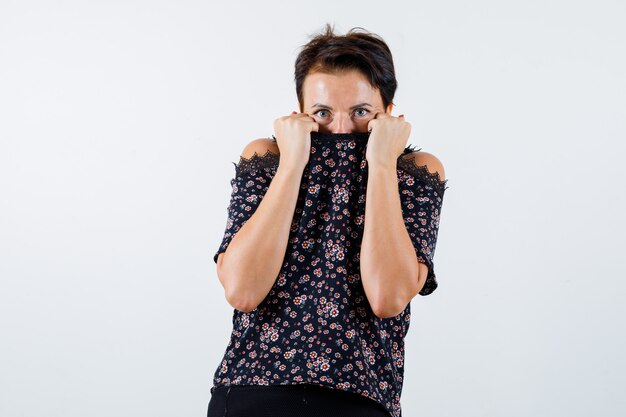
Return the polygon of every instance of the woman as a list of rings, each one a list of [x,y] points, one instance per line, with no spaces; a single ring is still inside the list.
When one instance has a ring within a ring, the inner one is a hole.
[[[403,381],[404,339],[410,323],[410,300],[417,294],[428,295],[437,287],[433,261],[445,183],[443,164],[434,156],[406,146],[411,126],[402,116],[391,116],[393,96],[397,87],[391,53],[385,42],[376,35],[352,30],[338,37],[327,24],[325,33],[319,34],[304,46],[296,60],[295,79],[300,112],[275,119],[273,138],[253,140],[244,148],[231,183],[233,188],[224,238],[214,258],[227,301],[234,307],[232,336],[223,358],[214,375],[208,417],[271,416],[401,417],[400,396]]]

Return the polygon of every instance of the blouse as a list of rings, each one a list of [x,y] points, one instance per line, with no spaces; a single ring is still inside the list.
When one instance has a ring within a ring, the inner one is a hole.
[[[410,324],[410,302],[398,316],[382,319],[375,315],[365,295],[360,276],[360,249],[365,223],[365,202],[368,172],[365,154],[370,132],[348,133],[329,133],[311,132],[310,159],[304,169],[283,264],[272,288],[255,310],[246,313],[233,308],[231,336],[222,359],[213,376],[212,394],[216,386],[241,385],[313,384],[360,394],[381,403],[393,417],[401,417],[401,394],[404,372],[404,340]],[[439,227],[443,196],[447,181],[428,171],[426,166],[417,166],[412,157],[402,157],[415,150],[409,145],[398,158],[396,172],[404,222],[419,261],[429,266],[426,281],[419,295],[430,295],[438,287],[433,260]],[[214,257],[215,264],[219,254],[225,251],[236,233],[254,213],[270,185],[279,163],[279,155],[268,150],[264,155],[255,154],[249,159],[241,156],[230,182],[232,189],[223,239]]]

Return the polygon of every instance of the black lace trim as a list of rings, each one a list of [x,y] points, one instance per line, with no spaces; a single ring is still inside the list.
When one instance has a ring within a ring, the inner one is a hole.
[[[260,169],[276,169],[279,163],[280,155],[272,152],[268,149],[265,154],[261,155],[255,152],[250,158],[246,158],[240,155],[239,163],[235,164],[236,175],[257,171]]]
[[[440,176],[438,172],[433,173],[428,170],[427,165],[418,166],[415,162],[415,158],[407,158],[404,156],[413,152],[421,150],[421,148],[417,149],[412,145],[408,145],[404,150],[403,154],[398,159],[398,167],[402,169],[414,177],[422,179],[428,184],[440,192],[444,191],[448,188],[447,184],[448,180],[441,180]]]

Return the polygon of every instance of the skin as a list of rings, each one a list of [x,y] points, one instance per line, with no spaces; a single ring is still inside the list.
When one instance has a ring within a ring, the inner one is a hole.
[[[379,113],[391,114],[393,103],[385,109],[383,105],[382,98],[378,89],[371,86],[366,78],[359,71],[351,70],[337,74],[313,73],[307,75],[303,84],[303,96],[304,112],[311,116],[319,125],[319,132],[332,133],[345,133],[368,132],[368,123]],[[364,105],[354,109],[349,108],[360,103],[369,103],[370,106]],[[321,106],[315,104],[320,104],[332,107],[332,110]]]

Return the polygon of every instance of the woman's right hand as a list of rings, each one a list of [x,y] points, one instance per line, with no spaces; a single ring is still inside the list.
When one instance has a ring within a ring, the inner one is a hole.
[[[275,135],[280,154],[280,160],[279,165],[287,166],[299,170],[303,170],[309,160],[311,143],[310,134],[313,131],[318,132],[319,124],[311,117],[306,113],[298,113],[294,111],[290,115],[277,118],[274,122]]]

